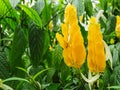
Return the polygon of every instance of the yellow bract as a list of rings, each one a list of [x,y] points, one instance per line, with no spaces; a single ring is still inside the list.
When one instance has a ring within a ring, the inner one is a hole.
[[[62,34],[64,35],[62,35],[58,33],[56,34],[57,40],[58,40],[60,44],[63,49],[63,53],[64,61],[67,66],[76,68],[80,68],[83,63],[84,63],[86,55],[86,51],[85,50],[83,38],[81,33],[80,30],[78,23],[76,8],[73,5],[69,4],[68,4],[65,9],[65,15],[64,13],[65,20],[64,18],[64,23],[61,24],[62,30]]]
[[[49,24],[49,29],[52,30],[53,26],[53,24],[51,20]]]
[[[97,22],[95,17],[91,17],[89,26],[88,27],[88,58],[87,56],[88,62],[88,67],[91,72],[103,72],[105,68],[106,64],[106,57],[105,59],[106,55],[105,57],[104,46],[102,34],[100,30],[100,26]]]
[[[116,35],[119,39],[120,37],[120,16],[117,16],[116,19],[117,20],[116,23]]]

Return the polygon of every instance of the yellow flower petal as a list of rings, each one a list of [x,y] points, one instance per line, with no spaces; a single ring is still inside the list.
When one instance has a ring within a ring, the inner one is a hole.
[[[66,47],[66,43],[65,43],[64,39],[61,34],[57,33],[56,32],[56,37],[59,42],[61,47],[64,48]]]
[[[76,8],[76,7],[70,4],[68,4],[65,9],[65,14],[64,15],[65,19],[64,19],[66,24],[78,23],[77,15]]]
[[[49,29],[52,30],[53,26],[53,24],[51,20],[49,24]]]

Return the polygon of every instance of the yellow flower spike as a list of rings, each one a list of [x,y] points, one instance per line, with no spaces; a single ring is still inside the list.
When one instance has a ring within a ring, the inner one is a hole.
[[[80,68],[83,63],[84,63],[86,55],[86,51],[85,50],[83,38],[81,33],[80,30],[78,23],[76,8],[73,5],[69,4],[68,4],[65,9],[64,20],[65,23],[63,23],[61,24],[62,30],[62,35],[57,33],[56,36],[57,39],[60,44],[60,45],[63,49],[63,53],[64,61],[67,66],[76,68]]]
[[[117,16],[116,19],[116,35],[120,40],[120,16]]]
[[[88,58],[87,56],[88,62],[88,67],[91,72],[97,72],[95,73],[99,72],[103,72],[105,68],[106,64],[106,57],[104,49],[104,46],[102,34],[100,30],[100,26],[97,22],[95,17],[91,17],[90,22],[88,29]]]

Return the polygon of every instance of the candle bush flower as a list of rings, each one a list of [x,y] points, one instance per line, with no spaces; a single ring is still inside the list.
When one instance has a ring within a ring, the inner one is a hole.
[[[70,4],[69,3],[66,7],[64,17],[65,17],[64,21],[65,22],[61,24],[62,30],[62,34],[64,35],[62,35],[58,33],[56,34],[57,40],[58,40],[60,44],[63,49],[63,53],[64,61],[67,66],[76,68],[80,68],[83,63],[84,63],[86,55],[86,51],[85,50],[83,38],[81,33],[80,30],[78,23],[77,15],[76,10],[74,6]]]

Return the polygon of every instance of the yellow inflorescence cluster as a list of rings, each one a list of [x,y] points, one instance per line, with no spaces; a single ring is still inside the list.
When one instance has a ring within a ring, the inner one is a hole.
[[[56,37],[60,44],[63,49],[63,55],[65,64],[70,67],[76,68],[80,68],[84,62],[86,57],[86,52],[84,44],[84,41],[81,33],[80,28],[78,24],[77,14],[76,9],[73,5],[69,4],[68,4],[65,9],[64,19],[64,23],[61,24],[62,30],[62,35],[58,33],[57,32]],[[93,16],[90,20],[90,22],[88,30],[88,58],[87,56],[88,62],[88,66],[90,71],[93,72],[103,72],[106,65],[105,60],[105,56],[103,40],[101,31],[100,30],[100,25],[97,23],[95,18]]]
[[[100,26],[97,22],[95,17],[91,17],[89,26],[88,27],[88,58],[87,56],[88,62],[88,66],[90,71],[93,72],[103,72],[105,68],[106,64],[106,57],[105,59],[106,55],[105,57],[104,46],[102,34],[100,30]]]
[[[116,19],[116,35],[119,39],[120,37],[120,16],[117,16]]]
[[[60,44],[63,49],[63,53],[64,61],[65,62],[67,66],[76,68],[80,68],[80,66],[84,63],[86,55],[84,44],[83,38],[81,33],[80,30],[78,23],[77,14],[75,7],[70,4],[68,4],[65,10],[65,15],[64,13],[65,20],[64,18],[64,23],[61,24],[62,30],[62,34],[64,35],[62,35],[58,33],[56,34],[57,40],[58,40]]]

